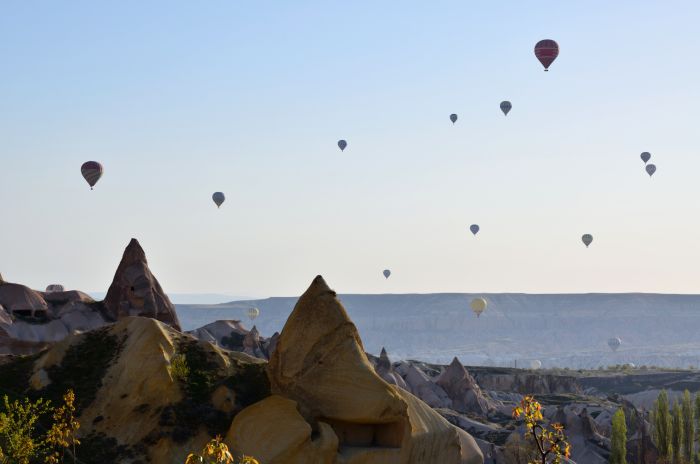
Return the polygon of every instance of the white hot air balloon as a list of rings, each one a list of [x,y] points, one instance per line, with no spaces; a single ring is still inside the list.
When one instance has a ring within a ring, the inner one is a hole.
[[[259,309],[254,307],[252,307],[247,310],[247,315],[251,321],[252,321],[258,317],[260,313]]]
[[[616,352],[621,345],[622,341],[619,337],[613,337],[608,340],[608,345],[613,352]]]
[[[541,361],[537,360],[533,360],[531,361],[530,362],[530,368],[534,370],[540,369],[542,366],[542,365]]]

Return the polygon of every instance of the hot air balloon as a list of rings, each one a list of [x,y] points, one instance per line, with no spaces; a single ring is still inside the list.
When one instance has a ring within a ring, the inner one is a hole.
[[[656,171],[656,166],[653,164],[647,164],[645,168],[646,171],[650,177],[653,176]]]
[[[535,46],[534,51],[535,55],[544,67],[547,72],[549,67],[552,63],[557,57],[559,53],[559,46],[554,40],[546,39],[538,42]]]
[[[591,244],[593,240],[593,236],[590,234],[584,234],[582,237],[582,241],[585,245],[587,248]]]
[[[608,340],[608,346],[615,352],[617,351],[621,344],[621,339],[617,337],[613,337]]]
[[[537,360],[533,360],[531,361],[530,362],[530,368],[534,370],[540,369],[542,366],[542,365],[541,361]]]
[[[224,193],[220,192],[215,192],[212,196],[213,201],[214,201],[218,208],[222,205],[225,200],[225,196]]]
[[[469,228],[471,232],[475,235],[479,232],[480,228],[479,225],[475,224],[472,224]]]
[[[450,117],[450,119],[453,124],[457,121],[458,117],[457,114],[451,114]]]
[[[247,310],[247,315],[251,321],[252,321],[258,317],[260,313],[259,309],[254,307],[252,307]]]
[[[383,272],[384,277],[387,279],[390,277],[391,273],[392,272],[388,269],[385,269]]]
[[[337,144],[338,146],[343,152],[346,147],[347,147],[347,143],[346,140],[340,139]]]
[[[500,104],[500,108],[504,114],[505,115],[507,116],[512,107],[512,105],[510,101],[502,101]]]
[[[103,169],[102,165],[98,162],[94,161],[88,161],[83,163],[81,167],[81,171],[82,175],[87,182],[91,186],[91,191],[101,177],[103,173]]]
[[[487,306],[487,302],[484,298],[480,297],[473,299],[470,304],[472,310],[477,316],[478,317],[484,312]]]
[[[646,165],[650,159],[652,155],[648,152],[642,152],[640,156],[640,157]]]

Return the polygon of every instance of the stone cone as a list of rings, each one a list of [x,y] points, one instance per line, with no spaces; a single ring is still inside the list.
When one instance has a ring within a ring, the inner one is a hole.
[[[175,308],[161,287],[158,281],[149,269],[144,250],[136,239],[132,239],[126,248],[111,285],[104,300],[104,306],[108,317],[115,321],[130,316],[150,317],[165,323],[178,330],[181,329]]]

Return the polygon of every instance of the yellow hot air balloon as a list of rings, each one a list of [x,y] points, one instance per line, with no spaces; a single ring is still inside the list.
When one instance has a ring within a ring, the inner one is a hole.
[[[470,304],[472,310],[477,316],[478,317],[484,312],[487,306],[487,302],[484,298],[480,297],[473,299]]]

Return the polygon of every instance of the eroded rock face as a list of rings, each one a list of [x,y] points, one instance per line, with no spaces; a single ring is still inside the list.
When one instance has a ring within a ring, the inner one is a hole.
[[[48,309],[48,305],[40,293],[29,288],[23,285],[12,283],[0,282],[0,303],[8,312],[21,314],[33,317],[38,313],[45,313]]]
[[[104,301],[104,306],[109,317],[115,321],[128,316],[136,316],[149,317],[163,322],[181,331],[180,324],[174,307],[149,268],[144,251],[136,239],[132,239],[126,248],[111,285]]]
[[[358,333],[335,294],[319,275],[299,300],[278,339],[268,366],[268,372],[273,396],[245,409],[235,418],[228,435],[230,445],[244,453],[261,457],[266,464],[308,463],[323,464],[424,464],[442,463],[449,464],[483,463],[483,458],[473,438],[465,432],[454,427],[424,403],[406,391],[388,384],[377,375],[365,354]],[[275,445],[260,439],[261,430],[270,436]]]
[[[482,392],[479,386],[474,379],[468,372],[459,360],[455,357],[452,362],[442,374],[436,379],[436,384],[442,387],[452,402],[452,409],[459,412],[466,413],[472,413],[485,416],[494,408]]]

